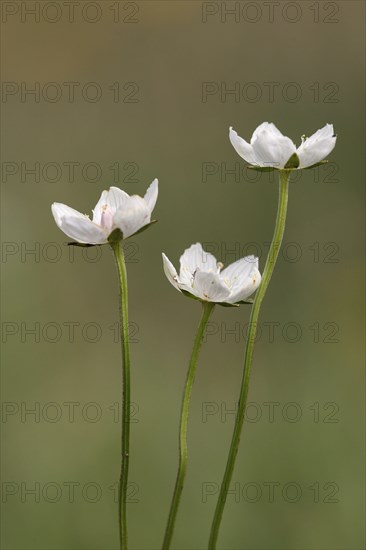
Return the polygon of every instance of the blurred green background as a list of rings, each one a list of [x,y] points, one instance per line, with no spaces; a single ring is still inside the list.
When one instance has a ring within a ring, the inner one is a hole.
[[[120,431],[116,405],[120,400],[120,347],[115,337],[118,318],[118,291],[112,254],[108,248],[70,251],[51,215],[50,204],[57,200],[89,214],[103,189],[115,184],[131,193],[143,194],[154,177],[159,177],[160,193],[154,215],[160,222],[128,244],[132,363],[131,498],[129,517],[131,550],[157,550],[161,544],[177,468],[177,439],[181,393],[200,308],[196,302],[185,299],[168,284],[161,267],[162,250],[176,265],[183,250],[199,240],[227,265],[245,254],[258,252],[262,269],[273,230],[277,203],[277,182],[268,175],[249,174],[227,139],[231,124],[247,140],[260,122],[272,121],[299,145],[301,134],[310,135],[327,122],[333,123],[339,138],[327,168],[302,173],[291,185],[285,245],[261,312],[262,334],[256,346],[249,399],[251,403],[221,529],[218,548],[228,550],[354,550],[364,548],[364,402],[363,338],[364,70],[364,3],[356,1],[320,2],[234,2],[164,1],[108,2],[2,2],[2,265],[3,271],[2,322],[3,334],[2,409],[2,546],[8,550],[111,550],[118,547],[117,514],[113,486],[118,480]],[[190,416],[188,473],[173,543],[175,550],[205,549],[233,426],[233,411],[238,396],[249,307],[234,309],[216,308],[199,363]],[[236,87],[236,95],[224,93]]]

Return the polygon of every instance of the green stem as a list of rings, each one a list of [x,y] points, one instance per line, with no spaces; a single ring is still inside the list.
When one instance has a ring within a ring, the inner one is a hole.
[[[180,422],[179,443],[179,463],[175,486],[163,543],[163,550],[169,550],[173,533],[186,473],[187,463],[187,428],[189,412],[189,407],[193,384],[195,377],[197,362],[202,343],[205,330],[208,320],[214,308],[215,303],[206,302],[202,302],[203,309],[202,316],[195,339],[188,369],[183,397]]]
[[[252,360],[257,329],[257,324],[261,305],[270,281],[277,259],[282,241],[285,227],[288,198],[288,185],[291,171],[287,170],[280,170],[280,181],[279,200],[275,228],[273,238],[262,277],[262,280],[255,297],[251,312],[249,327],[249,332],[246,345],[245,357],[242,382],[238,407],[232,439],[225,471],[216,507],[209,540],[209,550],[214,550],[216,547],[219,530],[225,505],[227,492],[230,485],[240,442],[240,438],[245,415]]]
[[[129,459],[130,414],[130,357],[129,348],[128,303],[127,275],[123,248],[120,241],[110,243],[114,253],[118,271],[120,291],[120,334],[122,354],[122,421],[121,444],[121,470],[120,475],[118,496],[119,505],[118,509],[120,550],[127,550],[128,544],[127,521],[127,494]]]

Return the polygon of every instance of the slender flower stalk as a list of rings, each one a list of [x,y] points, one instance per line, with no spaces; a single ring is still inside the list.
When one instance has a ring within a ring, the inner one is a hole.
[[[200,323],[195,338],[186,379],[181,411],[179,438],[179,463],[175,486],[163,544],[163,550],[169,550],[173,534],[177,512],[179,507],[181,495],[183,489],[187,465],[187,430],[190,400],[196,371],[197,363],[207,323],[216,303],[210,302],[202,302],[203,311]]]
[[[122,354],[122,420],[121,443],[121,468],[119,484],[118,497],[119,538],[121,550],[127,550],[128,546],[127,517],[127,493],[129,462],[130,417],[130,362],[128,320],[128,299],[127,274],[123,248],[121,241],[110,242],[115,256],[119,280],[120,292],[120,334]]]
[[[156,221],[151,219],[158,195],[158,181],[156,178],[149,187],[143,197],[136,195],[129,196],[126,192],[113,186],[107,191],[103,191],[99,200],[94,209],[92,218],[62,203],[53,203],[51,209],[57,226],[69,237],[75,241],[67,244],[77,246],[90,246],[110,244],[114,253],[118,272],[120,292],[120,319],[122,358],[122,422],[121,445],[121,468],[119,484],[118,515],[120,550],[127,550],[128,546],[127,517],[127,493],[129,462],[130,406],[130,368],[128,306],[127,275],[123,249],[123,240],[143,231]]]
[[[275,229],[271,245],[262,277],[262,281],[256,294],[251,311],[249,326],[249,332],[246,345],[244,367],[237,413],[235,423],[229,454],[223,479],[216,507],[209,540],[209,550],[214,550],[216,546],[227,494],[231,481],[240,442],[240,438],[244,420],[249,386],[252,360],[259,316],[261,305],[271,279],[278,256],[284,233],[286,218],[288,198],[288,187],[291,170],[283,169],[279,171],[280,180],[279,199]]]
[[[162,256],[164,271],[169,282],[182,294],[201,302],[203,308],[202,317],[197,332],[190,361],[184,390],[181,414],[179,437],[179,466],[163,544],[163,550],[169,550],[172,538],[187,468],[187,429],[190,399],[195,376],[198,357],[201,348],[203,337],[208,320],[216,304],[228,307],[237,307],[243,303],[252,303],[247,301],[260,284],[261,275],[258,269],[258,258],[251,256],[240,259],[222,270],[223,264],[217,261],[213,255],[204,251],[200,243],[196,243],[184,251],[180,259],[180,268],[179,275],[173,265],[164,253]]]

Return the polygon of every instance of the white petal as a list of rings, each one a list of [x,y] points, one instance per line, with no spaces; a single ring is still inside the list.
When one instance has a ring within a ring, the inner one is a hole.
[[[99,225],[101,225],[102,207],[106,204],[108,191],[104,190],[101,195],[101,196],[94,209],[93,210],[93,222]]]
[[[280,131],[273,123],[263,122],[263,123],[259,125],[253,133],[251,140],[251,145],[263,131],[266,131],[270,133],[275,137],[284,137],[282,133]]]
[[[230,295],[230,291],[226,285],[224,285],[220,278],[219,274],[215,273],[209,273],[205,272],[197,271],[195,275],[194,281],[193,288],[197,296],[198,296],[203,300],[213,302],[226,302]]]
[[[178,276],[176,270],[173,265],[164,253],[162,253],[163,263],[164,272],[166,276],[169,281],[176,289],[180,291],[178,281]]]
[[[112,209],[113,213],[119,208],[123,206],[129,197],[129,195],[122,190],[116,187],[112,187],[107,191],[103,191],[100,198],[93,211],[93,223],[101,224],[102,209],[104,205],[108,206]]]
[[[241,259],[235,262],[222,271],[220,275],[222,279],[231,291],[228,301],[230,303],[235,303],[245,299],[253,293],[259,285],[261,278],[258,268],[258,258],[252,255]]]
[[[78,211],[64,204],[60,203],[53,203],[51,207],[52,213],[56,222],[56,224],[60,227],[61,222],[63,217],[68,216],[76,217],[81,218],[88,218],[86,215],[82,214]]]
[[[252,146],[243,139],[237,133],[231,126],[230,128],[229,137],[232,144],[238,154],[248,163],[253,165],[257,165],[258,163],[253,150]]]
[[[309,138],[304,140],[297,150],[297,153],[300,160],[300,164],[299,168],[305,168],[319,162],[327,157],[334,148],[336,143],[336,136],[334,136],[333,124],[326,124],[325,126],[317,131]]]
[[[179,284],[179,288],[182,292],[185,291],[191,294],[197,298],[201,299],[200,291],[198,290],[197,290],[189,285],[188,285],[181,283]]]
[[[100,227],[88,219],[70,218],[64,218],[61,228],[65,234],[79,243],[88,244],[104,244],[108,243],[108,234]]]
[[[198,292],[189,285],[182,284],[179,280],[175,267],[173,265],[164,253],[162,252],[164,273],[169,281],[175,288],[181,292],[181,290],[188,292],[197,297],[199,297]]]
[[[229,303],[236,303],[245,300],[252,295],[259,285],[261,281],[261,275],[258,269],[255,267],[251,272],[250,276],[242,280],[240,286],[238,285],[233,289],[227,301]]]
[[[249,277],[241,281],[241,286],[237,285],[233,288],[227,301],[230,304],[235,304],[244,300],[248,298],[256,291],[260,284],[262,277],[258,269],[254,268]]]
[[[256,137],[253,141],[252,145],[255,155],[259,161],[261,166],[272,166],[278,168],[283,168],[292,155],[292,154],[296,152],[296,147],[290,138],[282,135],[276,127],[273,125],[257,133]]]
[[[144,199],[147,204],[151,214],[156,204],[156,203],[158,195],[158,179],[154,179],[153,181],[147,190],[145,194]]]
[[[144,199],[136,195],[134,195],[125,200],[124,204],[117,211],[114,217],[114,226],[122,231],[124,239],[136,233],[140,229],[150,222],[151,214],[149,209]]]
[[[221,279],[228,285],[230,289],[234,289],[239,288],[246,283],[252,272],[258,269],[258,258],[252,255],[241,259],[233,263],[223,270],[220,274]]]
[[[83,244],[104,244],[108,242],[108,236],[102,228],[92,222],[88,217],[73,209],[63,204],[57,203],[52,204],[52,212],[58,226],[67,236],[76,241]]]
[[[197,269],[203,272],[211,272],[218,273],[217,259],[211,254],[204,251],[200,243],[196,243],[189,248],[185,250],[180,259],[180,270],[179,279],[184,284],[191,285],[195,273]]]
[[[124,191],[116,187],[111,186],[108,192],[107,199],[107,205],[117,210],[119,208],[124,205],[124,204],[129,197],[129,195]]]

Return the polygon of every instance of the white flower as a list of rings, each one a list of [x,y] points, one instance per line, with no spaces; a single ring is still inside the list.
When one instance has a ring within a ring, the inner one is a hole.
[[[299,169],[310,167],[320,162],[329,155],[335,146],[336,140],[332,124],[327,124],[321,129],[316,132],[309,138],[302,137],[302,144],[297,148],[291,139],[283,135],[273,123],[263,122],[254,132],[249,144],[236,133],[231,126],[229,135],[231,143],[239,155],[251,165],[261,167],[270,167],[280,169],[288,168]]]
[[[258,258],[251,256],[240,259],[222,270],[223,266],[213,255],[204,251],[200,243],[193,245],[184,252],[180,259],[180,270],[179,277],[174,267],[164,253],[162,254],[164,271],[168,279],[177,290],[189,293],[199,300],[227,304],[236,304],[246,300],[259,286],[261,279],[261,275],[258,269]]]
[[[112,187],[107,191],[103,191],[101,196],[93,211],[93,216],[92,220],[87,216],[61,203],[53,203],[51,209],[57,225],[67,236],[82,244],[106,244],[111,233],[116,229],[120,229],[124,239],[132,235],[151,222],[151,215],[157,200],[158,192],[158,181],[156,178],[149,187],[144,197],[134,195],[130,196],[119,188]]]

